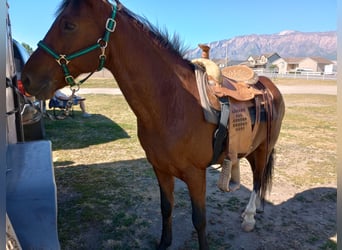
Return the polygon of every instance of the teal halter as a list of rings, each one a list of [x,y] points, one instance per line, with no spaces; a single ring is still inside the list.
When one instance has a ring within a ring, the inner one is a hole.
[[[104,67],[105,63],[106,56],[105,54],[105,50],[108,44],[109,38],[111,33],[113,33],[116,27],[116,23],[115,19],[117,8],[115,4],[113,4],[112,7],[113,10],[110,17],[107,19],[105,27],[105,33],[102,38],[98,39],[97,43],[89,47],[68,55],[61,54],[59,55],[52,49],[49,47],[42,41],[38,42],[38,47],[41,48],[54,58],[61,67],[64,73],[66,83],[71,87],[78,87],[88,79],[95,71],[99,71]],[[71,75],[67,65],[73,59],[79,57],[88,53],[99,48],[101,49],[101,53],[99,57],[99,64],[98,68],[91,73],[85,78],[76,83],[73,76]]]

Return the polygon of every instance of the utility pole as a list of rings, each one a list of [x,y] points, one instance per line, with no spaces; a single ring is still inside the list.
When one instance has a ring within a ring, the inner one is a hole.
[[[225,65],[227,68],[228,64],[228,43],[226,43],[225,48]]]

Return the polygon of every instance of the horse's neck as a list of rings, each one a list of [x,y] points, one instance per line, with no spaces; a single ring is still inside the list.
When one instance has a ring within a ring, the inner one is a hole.
[[[171,105],[175,104],[176,100],[181,101],[188,83],[183,78],[188,78],[191,73],[189,66],[183,67],[187,64],[183,59],[179,58],[158,45],[153,44],[153,41],[149,40],[147,35],[129,23],[125,25],[118,25],[115,35],[110,39],[113,39],[111,49],[111,53],[108,67],[111,71],[116,79],[120,88],[131,107],[139,119],[153,119],[154,112],[159,115],[167,115],[166,112],[173,108]]]

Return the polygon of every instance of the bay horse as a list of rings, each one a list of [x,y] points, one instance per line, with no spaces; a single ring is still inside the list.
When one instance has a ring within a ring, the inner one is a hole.
[[[172,244],[172,213],[174,202],[175,177],[185,182],[190,194],[192,209],[192,222],[197,232],[200,249],[209,249],[206,233],[206,168],[210,166],[213,154],[213,135],[218,127],[204,120],[193,64],[183,57],[183,53],[177,36],[170,37],[144,19],[134,14],[118,1],[96,0],[64,0],[61,4],[54,22],[44,38],[38,45],[38,49],[32,54],[23,71],[22,79],[26,91],[42,100],[50,98],[56,90],[68,85],[76,92],[82,82],[75,83],[74,77],[86,72],[92,72],[104,66],[112,72],[124,96],[137,118],[138,136],[147,158],[153,168],[159,183],[160,191],[162,222],[162,231],[158,249],[165,249]],[[263,201],[267,187],[271,184],[274,148],[279,134],[285,107],[282,96],[277,88],[268,78],[260,77],[260,81],[272,95],[272,107],[273,117],[269,124],[262,122],[259,127],[250,152],[246,157],[251,166],[253,174],[253,189],[250,200],[244,212],[244,224],[253,229],[255,222],[254,217],[259,198]],[[222,163],[225,155],[222,153],[216,163]],[[271,126],[268,144],[266,129]]]

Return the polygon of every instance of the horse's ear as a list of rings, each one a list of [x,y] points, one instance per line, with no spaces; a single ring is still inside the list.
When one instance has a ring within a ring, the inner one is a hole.
[[[117,9],[120,10],[124,8],[123,4],[119,1],[117,0],[116,1],[117,5]]]
[[[120,10],[124,8],[124,7],[120,1],[118,0],[107,0],[110,4],[115,5],[116,5],[117,10]]]
[[[119,11],[123,9],[123,5],[122,4],[119,4],[118,3],[117,8]]]

